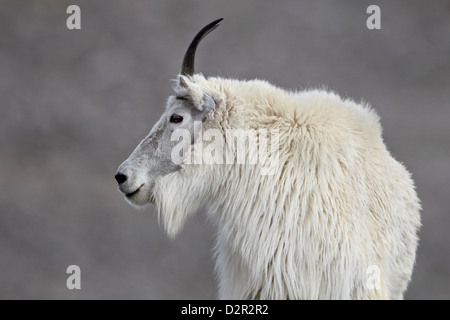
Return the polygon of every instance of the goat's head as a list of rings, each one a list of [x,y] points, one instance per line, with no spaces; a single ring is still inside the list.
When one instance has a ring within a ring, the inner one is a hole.
[[[120,165],[115,177],[119,185],[119,190],[124,193],[127,201],[136,206],[142,206],[153,202],[153,188],[157,179],[168,174],[181,169],[181,163],[173,161],[173,149],[180,141],[172,141],[174,130],[182,130],[189,133],[191,138],[191,145],[196,141],[194,126],[206,121],[208,115],[216,106],[216,102],[198,85],[192,81],[196,48],[203,37],[216,28],[222,19],[218,19],[205,26],[193,39],[185,54],[180,75],[175,86],[175,95],[169,97],[165,111],[148,135],[143,139],[126,161]]]

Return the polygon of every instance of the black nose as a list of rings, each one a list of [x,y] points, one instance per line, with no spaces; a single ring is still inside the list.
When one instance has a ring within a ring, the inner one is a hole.
[[[117,174],[116,172],[115,178],[119,185],[123,183],[127,180],[127,176],[119,172]]]

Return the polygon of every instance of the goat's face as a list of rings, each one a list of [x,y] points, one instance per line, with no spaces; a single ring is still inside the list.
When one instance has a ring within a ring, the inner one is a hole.
[[[185,54],[180,76],[175,87],[175,96],[169,97],[166,110],[147,137],[144,138],[127,160],[120,165],[115,177],[119,185],[119,190],[124,193],[127,200],[133,205],[142,206],[153,202],[153,189],[158,178],[181,169],[182,157],[187,155],[185,147],[182,156],[175,154],[176,162],[174,158],[174,147],[180,143],[180,136],[189,141],[184,141],[183,146],[189,146],[195,143],[195,127],[205,121],[209,113],[215,108],[216,104],[214,100],[204,92],[200,86],[190,80],[194,73],[194,64],[196,48],[200,41],[210,32],[216,28],[222,19],[217,19],[206,26],[194,37]]]
[[[165,112],[149,133],[140,143],[126,161],[120,165],[115,177],[119,185],[119,189],[130,203],[136,206],[142,206],[153,202],[152,190],[158,178],[181,169],[183,157],[186,157],[188,149],[196,140],[196,135],[202,123],[206,121],[208,114],[215,108],[216,103],[209,95],[205,94],[201,88],[186,77],[181,76],[175,89],[176,95],[169,97]],[[180,145],[184,148],[173,149]]]

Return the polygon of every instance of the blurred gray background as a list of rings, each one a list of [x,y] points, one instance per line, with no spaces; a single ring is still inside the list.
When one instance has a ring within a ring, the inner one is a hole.
[[[137,211],[126,203],[118,191],[113,177],[117,167],[149,131],[162,112],[187,46],[197,31],[207,23],[219,17],[225,18],[219,29],[202,42],[197,55],[197,70],[204,74],[245,79],[262,78],[285,88],[300,89],[325,86],[347,97],[370,102],[381,117],[386,143],[396,159],[404,163],[413,174],[423,206],[423,224],[415,269],[406,299],[450,299],[450,293],[450,80],[450,1],[263,1],[259,0],[205,1],[137,1],[115,0],[78,1],[48,0],[32,1],[0,0],[0,298],[7,299],[95,299],[123,298],[152,299],[181,298],[204,299],[216,298],[216,282],[211,252],[215,232],[201,213],[192,218],[177,239],[169,240],[160,228],[153,208]],[[81,6],[81,30],[68,30],[66,9],[71,3]],[[381,6],[381,30],[368,30],[366,9],[371,3]],[[66,268],[73,264],[80,265],[82,290],[68,290]]]

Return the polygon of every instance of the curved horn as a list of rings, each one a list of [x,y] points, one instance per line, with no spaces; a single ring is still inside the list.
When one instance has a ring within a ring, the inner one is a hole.
[[[199,31],[190,44],[185,54],[182,65],[181,74],[185,76],[192,76],[194,73],[195,55],[197,47],[201,40],[208,34],[219,26],[219,22],[220,22],[224,19],[222,18],[214,21],[205,26],[204,28]]]

